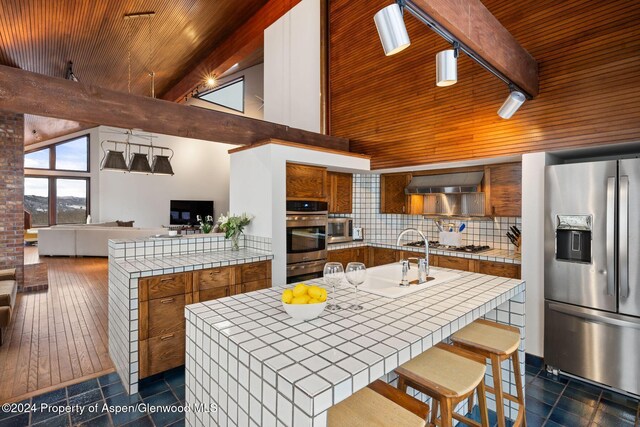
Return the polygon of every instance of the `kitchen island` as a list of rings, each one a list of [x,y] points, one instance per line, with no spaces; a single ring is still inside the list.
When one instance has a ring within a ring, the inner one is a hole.
[[[188,412],[186,418],[188,425],[325,426],[329,408],[380,377],[391,384],[396,379],[395,368],[443,340],[475,319],[484,318],[519,327],[522,332],[520,348],[521,373],[524,372],[524,318],[525,284],[520,280],[459,271],[459,278],[430,287],[402,298],[393,299],[360,292],[360,301],[366,310],[358,313],[344,310],[332,313],[325,310],[319,318],[307,322],[294,320],[285,313],[280,300],[282,288],[269,289],[187,306],[186,402],[190,404],[217,405],[217,412]],[[354,290],[344,287],[337,291],[339,304],[349,306]],[[505,390],[513,390],[514,385],[509,383],[513,371],[505,366],[511,373],[503,375]],[[515,418],[517,409],[513,403],[505,403],[506,415]],[[495,401],[489,394],[488,405],[495,410]],[[322,279],[306,282],[323,286]],[[493,384],[489,368],[487,375],[488,384]],[[462,402],[456,410],[464,410]],[[416,395],[425,401],[426,396]]]

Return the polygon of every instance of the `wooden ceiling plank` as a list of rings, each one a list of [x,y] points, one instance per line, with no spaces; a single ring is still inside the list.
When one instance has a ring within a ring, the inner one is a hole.
[[[82,122],[95,125],[105,125],[182,137],[239,145],[248,145],[261,140],[272,138],[345,151],[349,151],[349,143],[347,139],[328,136],[269,122],[212,110],[183,105],[163,100],[127,94],[82,83],[52,77],[0,65],[0,110],[18,113],[38,115]]]
[[[202,82],[204,77],[209,74],[220,76],[233,65],[252,53],[263,45],[264,31],[267,28],[297,4],[301,0],[291,0],[287,1],[277,0],[269,0],[264,6],[214,49],[203,61],[192,69],[162,95],[163,99],[172,101],[181,102],[184,98],[188,94]]]
[[[522,89],[531,97],[537,96],[539,89],[537,62],[518,42],[487,8],[478,0],[408,0],[407,2],[422,10],[462,43],[467,46],[480,57]]]

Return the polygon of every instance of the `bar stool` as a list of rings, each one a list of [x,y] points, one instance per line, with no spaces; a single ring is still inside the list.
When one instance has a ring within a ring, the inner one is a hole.
[[[360,390],[341,402],[328,409],[328,427],[394,427],[398,426],[417,427],[424,427],[426,418],[429,412],[428,405],[402,392],[381,380],[377,380],[368,386]]]
[[[489,425],[485,396],[484,378],[486,369],[485,361],[481,356],[453,346],[440,343],[400,366],[394,371],[399,375],[398,386],[399,390],[405,392],[408,386],[432,397],[431,425],[437,425],[438,405],[441,413],[439,423],[443,427],[451,427],[454,419],[461,421],[468,425],[485,427]],[[454,412],[455,406],[469,396],[473,394],[474,390],[478,391],[482,424]]]
[[[486,387],[487,391],[494,394],[496,398],[496,410],[499,427],[505,427],[504,398],[519,404],[518,413],[514,425],[526,426],[525,403],[520,371],[518,351],[520,340],[520,333],[518,328],[480,319],[468,325],[451,336],[454,345],[480,355],[491,360],[494,387]],[[502,388],[502,379],[501,362],[510,358],[512,363],[517,391],[517,397],[504,392]],[[469,411],[473,405],[473,394],[469,400]]]

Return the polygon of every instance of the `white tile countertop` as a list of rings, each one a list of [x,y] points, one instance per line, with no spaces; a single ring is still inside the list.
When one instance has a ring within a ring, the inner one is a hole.
[[[191,412],[187,414],[187,424],[192,425],[273,425],[298,426],[325,425],[328,408],[436,344],[467,324],[482,316],[524,327],[524,281],[455,270],[461,277],[397,299],[380,297],[360,291],[359,298],[365,310],[357,314],[347,310],[332,313],[325,310],[318,319],[307,321],[294,320],[284,311],[280,300],[282,288],[273,288],[187,306],[185,312],[187,320],[186,401],[190,404],[216,404],[217,412],[203,413]],[[352,302],[353,288],[343,287],[337,291],[339,303],[347,306]],[[323,286],[322,279],[305,282]],[[493,310],[506,304],[506,312]]]
[[[171,274],[175,272],[179,272],[197,270],[269,260],[273,259],[273,254],[270,252],[252,249],[241,248],[239,251],[225,250],[220,250],[207,252],[179,255],[129,259],[121,259],[115,260],[114,264],[134,277],[149,275]]]
[[[521,255],[511,250],[497,249],[492,249],[478,253],[471,253],[429,248],[430,255],[440,255],[479,260],[492,261],[516,264],[521,264]],[[425,253],[424,247],[417,247],[400,245],[396,245],[396,240],[378,241],[362,241],[343,243],[328,244],[328,250],[338,250],[347,248],[368,246],[391,249],[415,252],[421,254]]]

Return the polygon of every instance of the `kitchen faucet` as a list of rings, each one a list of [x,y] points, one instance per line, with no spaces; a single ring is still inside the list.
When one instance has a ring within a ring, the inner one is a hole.
[[[408,228],[399,233],[397,239],[396,246],[400,246],[402,237],[406,234],[413,231],[419,234],[423,239],[425,246],[425,259],[418,259],[418,270],[419,268],[418,281],[419,284],[425,283],[428,279],[429,271],[429,244],[426,236],[419,230],[415,228]],[[406,277],[410,267],[409,259],[405,260],[402,260],[402,278],[400,286],[409,286],[409,283]]]

